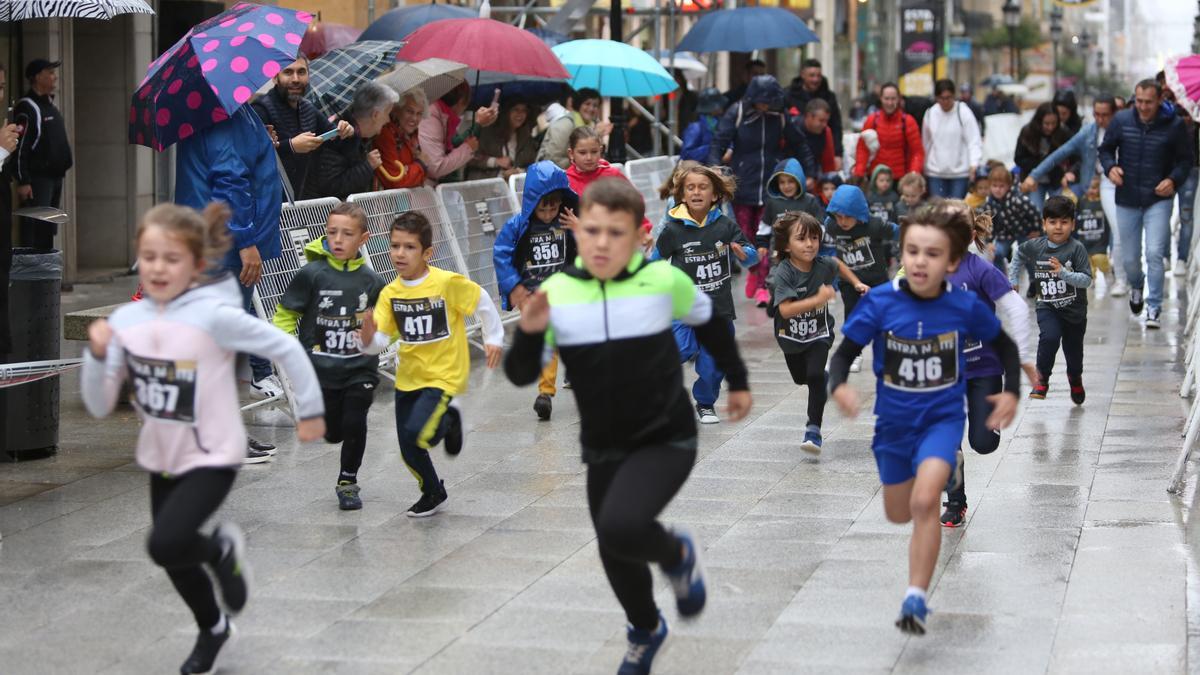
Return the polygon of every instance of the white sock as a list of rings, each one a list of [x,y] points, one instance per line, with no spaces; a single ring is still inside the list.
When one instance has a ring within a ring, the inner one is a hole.
[[[909,586],[906,592],[905,598],[912,597],[919,597],[923,602],[926,598],[926,591],[925,589],[913,586]]]
[[[227,629],[228,624],[227,617],[222,613],[218,622],[210,630],[211,634],[218,635],[224,633]]]

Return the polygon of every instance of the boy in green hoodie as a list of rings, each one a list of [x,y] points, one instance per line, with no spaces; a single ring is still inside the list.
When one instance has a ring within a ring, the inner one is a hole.
[[[368,267],[359,252],[369,236],[366,213],[357,205],[342,203],[333,208],[327,220],[326,235],[306,246],[304,251],[308,263],[298,271],[277,305],[273,322],[278,328],[297,335],[308,350],[322,388],[325,404],[326,442],[341,443],[341,468],[335,489],[341,510],[362,509],[357,476],[366,445],[367,417],[379,380],[377,356],[364,353],[358,337],[364,315],[372,309],[385,283],[381,277]]]
[[[899,200],[899,195],[894,188],[894,176],[892,171],[887,165],[879,164],[872,172],[869,185],[866,191],[867,202],[872,216],[886,222],[898,222],[896,215],[896,205]]]

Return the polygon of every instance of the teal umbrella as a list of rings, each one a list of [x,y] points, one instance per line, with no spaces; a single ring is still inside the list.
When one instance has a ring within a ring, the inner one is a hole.
[[[590,88],[598,90],[601,95],[607,97],[636,97],[662,95],[675,90],[679,86],[672,77],[655,58],[643,51],[625,43],[598,39],[582,39],[567,42],[554,46],[552,50],[571,75],[570,86],[575,89]]]

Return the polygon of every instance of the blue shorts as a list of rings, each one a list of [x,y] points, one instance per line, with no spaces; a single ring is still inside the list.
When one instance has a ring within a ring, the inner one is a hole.
[[[924,428],[915,428],[904,425],[889,424],[877,420],[873,444],[873,448],[881,481],[885,485],[899,484],[914,478],[920,464],[929,459],[935,458],[943,460],[953,467],[956,462],[956,453],[960,446],[965,426],[965,417],[937,422]]]

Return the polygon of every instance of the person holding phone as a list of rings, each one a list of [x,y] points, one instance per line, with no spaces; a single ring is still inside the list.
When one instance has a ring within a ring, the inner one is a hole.
[[[464,82],[430,106],[429,116],[421,120],[419,127],[419,147],[429,157],[425,167],[427,184],[432,185],[461,169],[472,159],[479,148],[479,139],[473,126],[468,131],[466,136],[456,145],[454,141],[471,98],[470,86]],[[497,120],[499,113],[498,100],[493,96],[493,105],[475,110],[473,123],[481,127],[488,127]]]
[[[507,179],[511,175],[524,172],[535,160],[540,146],[533,134],[536,124],[535,115],[531,114],[530,104],[523,98],[511,97],[503,103],[498,123],[479,131],[479,149],[468,164],[466,175],[467,180],[500,177]]]
[[[315,194],[311,190],[304,198],[335,196],[343,201],[351,194],[372,191],[375,171],[383,164],[380,150],[372,148],[371,139],[375,138],[389,120],[389,114],[400,98],[393,88],[369,81],[357,90],[344,120],[352,125],[353,135],[345,139],[326,141],[320,152]]]

